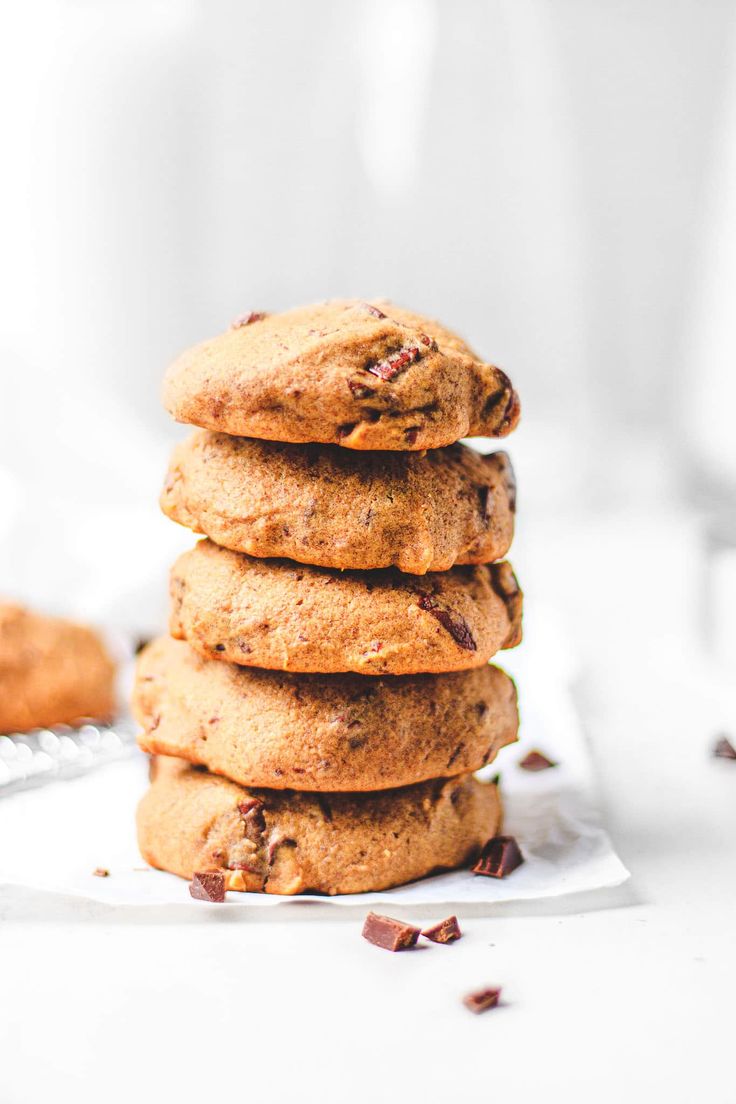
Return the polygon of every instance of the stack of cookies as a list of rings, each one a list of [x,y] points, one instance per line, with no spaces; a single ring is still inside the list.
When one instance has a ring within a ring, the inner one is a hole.
[[[194,894],[220,900],[227,889],[277,893],[348,893],[382,889],[470,862],[502,825],[498,787],[472,776],[517,736],[518,717],[514,684],[489,658],[521,640],[521,593],[505,556],[512,538],[515,502],[513,474],[505,453],[484,456],[456,442],[467,435],[505,436],[519,420],[519,401],[505,373],[481,361],[460,338],[436,323],[386,302],[335,301],[278,315],[250,314],[237,320],[228,332],[185,353],[168,371],[164,389],[166,407],[177,420],[202,427],[176,448],[161,500],[165,514],[206,538],[178,559],[171,574],[171,636],[154,641],[140,656],[134,700],[142,747],[154,755],[151,786],[137,813],[140,849],[150,864],[192,880]]]

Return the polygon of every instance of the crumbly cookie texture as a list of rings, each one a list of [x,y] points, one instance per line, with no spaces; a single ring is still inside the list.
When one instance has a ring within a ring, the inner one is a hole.
[[[460,444],[425,453],[403,452],[354,453],[331,445],[293,445],[199,431],[175,448],[160,503],[167,516],[225,547],[259,557],[286,557],[298,562],[343,569],[372,569],[393,566],[412,574],[446,570],[458,563],[488,563],[505,556],[514,534],[515,483],[509,458],[503,451],[484,456]]]
[[[114,711],[114,665],[101,640],[91,629],[65,620],[41,616],[15,604],[0,603],[0,733],[24,731],[39,727],[72,722],[82,718],[109,719]]]
[[[509,563],[456,567],[447,572],[427,574],[418,580],[391,569],[373,572],[342,572],[279,560],[260,560],[222,548],[206,539],[178,558],[172,569],[170,633],[177,639],[186,639],[201,655],[242,665],[281,670],[327,673],[353,671],[363,674],[405,674],[445,672],[483,666],[500,649],[515,646],[521,639],[522,594]]]
[[[438,777],[450,777],[477,770],[492,760],[501,748],[517,739],[518,719],[515,686],[507,674],[492,666],[442,675],[386,676],[295,674],[239,666],[201,658],[186,643],[166,637],[154,641],[139,656],[132,708],[142,730],[138,742],[144,751],[183,758],[244,785],[317,791],[371,791],[403,786]]]
[[[435,322],[385,301],[338,300],[271,315],[256,312],[237,320],[227,332],[182,354],[166,372],[163,390],[164,405],[177,420],[233,435],[291,442],[325,442],[360,450],[418,450],[445,446],[469,435],[501,437],[512,431],[520,416],[519,400],[507,376],[499,368],[483,363],[459,337]]]
[[[438,871],[472,863],[486,839],[498,834],[501,826],[501,809],[497,787],[469,776],[421,783],[415,786],[369,794],[318,794],[245,788],[173,758],[155,759],[152,785],[140,803],[137,816],[139,848],[147,863],[189,879],[197,872],[222,871],[229,889],[289,895],[311,892],[333,895],[378,890],[409,882]]]

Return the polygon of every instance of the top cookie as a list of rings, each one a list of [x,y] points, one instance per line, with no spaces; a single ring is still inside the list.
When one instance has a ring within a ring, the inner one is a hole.
[[[459,337],[437,323],[385,301],[336,300],[271,316],[255,312],[236,321],[229,331],[182,354],[167,371],[163,389],[164,406],[179,421],[238,436],[297,443],[334,443],[357,450],[416,450],[443,447],[469,435],[505,436],[516,426],[521,411],[518,398],[507,376],[499,368],[483,363]]]

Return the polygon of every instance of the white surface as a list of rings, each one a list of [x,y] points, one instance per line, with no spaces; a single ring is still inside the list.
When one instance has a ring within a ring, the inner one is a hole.
[[[576,714],[568,695],[561,662],[542,661],[549,648],[539,648],[539,641],[549,640],[549,632],[535,635],[509,659],[522,689],[521,743],[504,751],[485,773],[502,772],[507,817],[504,831],[517,837],[527,861],[508,878],[501,880],[473,877],[464,869],[379,893],[340,896],[330,900],[333,905],[384,906],[387,911],[409,905],[432,905],[441,910],[448,903],[491,903],[512,900],[535,900],[617,885],[629,877],[601,826],[591,762]],[[149,906],[172,905],[187,909],[192,902],[181,879],[146,868],[135,844],[133,809],[147,787],[146,758],[140,755],[101,771],[45,788],[42,795],[32,789],[0,800],[0,839],[6,841],[0,857],[0,883],[83,896],[108,904]],[[518,760],[531,748],[540,748],[559,765],[545,772],[529,773],[518,768]],[[229,894],[227,905],[250,909],[280,904],[273,895]],[[110,878],[95,878],[91,871],[100,866],[110,870]],[[321,898],[309,897],[290,902],[296,907]],[[541,625],[548,628],[555,619],[551,614]],[[49,835],[49,820],[58,827]],[[37,815],[42,802],[43,818]]]

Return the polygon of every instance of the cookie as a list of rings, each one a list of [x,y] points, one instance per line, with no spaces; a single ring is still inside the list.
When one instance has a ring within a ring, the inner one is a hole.
[[[114,711],[114,664],[99,637],[90,629],[69,621],[42,616],[14,604],[0,604],[0,733],[21,732],[35,728],[73,722],[83,718],[110,719]]]
[[[412,574],[447,570],[456,563],[486,563],[504,557],[513,538],[515,487],[510,461],[503,451],[485,457],[460,444],[425,453],[397,452],[354,453],[331,445],[299,445],[269,442],[199,431],[176,447],[161,498],[162,510],[172,519],[230,549],[261,557],[286,557],[298,562],[343,569],[372,569],[393,566]]]
[[[333,443],[359,450],[418,450],[445,446],[471,434],[501,438],[513,430],[520,416],[519,400],[507,376],[499,368],[483,363],[461,339],[435,322],[379,299],[373,305],[356,300],[338,300],[271,315],[252,313],[237,321],[227,332],[182,354],[166,373],[163,390],[164,405],[177,420],[233,435],[280,441]]]
[[[263,560],[226,550],[205,539],[178,558],[171,572],[171,635],[186,640],[202,655],[242,665],[282,670],[327,673],[353,671],[363,674],[404,674],[445,672],[482,666],[500,649],[514,646],[521,640],[521,593],[509,563],[456,567],[447,572],[427,574],[418,581],[393,569],[370,572],[347,572],[296,564],[286,560]]]
[[[175,759],[155,759],[152,785],[138,807],[138,844],[146,862],[190,880],[196,872],[221,871],[225,875],[227,888],[287,895],[311,892],[331,895],[374,891],[409,882],[441,870],[472,863],[486,840],[501,831],[501,809],[496,785],[481,783],[470,775],[371,794],[319,794],[246,788]]]
[[[516,740],[518,721],[515,686],[505,673],[493,666],[442,675],[386,676],[295,674],[242,667],[202,658],[185,643],[162,637],[147,647],[139,657],[132,708],[143,730],[138,742],[144,751],[183,758],[244,785],[317,791],[367,791],[398,787],[438,777],[449,777],[477,770],[493,759],[501,747]]]

